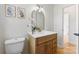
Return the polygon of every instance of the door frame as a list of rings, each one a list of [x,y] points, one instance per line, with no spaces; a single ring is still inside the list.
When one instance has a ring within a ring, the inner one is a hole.
[[[63,20],[63,42],[64,40],[64,19]],[[69,33],[69,21],[71,20],[68,20],[68,35]],[[69,40],[69,35],[68,37],[68,42]],[[66,12],[65,14],[67,14]],[[63,17],[64,18],[64,14]],[[70,18],[70,17],[69,16],[69,18]]]
[[[63,42],[64,42],[64,36],[63,35],[64,35],[64,25],[63,25],[64,24],[64,9],[71,6],[73,6],[73,5],[76,6],[76,19],[77,21],[76,22],[77,24],[76,25],[77,25],[77,27],[78,27],[78,4],[72,4],[62,8],[62,38],[63,38]],[[78,54],[78,40],[79,38],[77,39],[77,44],[76,44],[77,45],[76,47],[76,54]],[[78,30],[76,31],[79,32]],[[64,45],[63,46],[64,47]],[[78,29],[78,28],[77,28]],[[63,43],[64,44],[64,43]]]

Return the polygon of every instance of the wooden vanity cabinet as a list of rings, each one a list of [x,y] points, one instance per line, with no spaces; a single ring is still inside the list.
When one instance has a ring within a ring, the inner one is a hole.
[[[57,34],[51,34],[53,35],[49,35],[41,37],[36,38],[30,37],[30,42],[29,40],[30,45],[29,43],[30,47],[30,53],[41,54],[56,54],[57,50]]]

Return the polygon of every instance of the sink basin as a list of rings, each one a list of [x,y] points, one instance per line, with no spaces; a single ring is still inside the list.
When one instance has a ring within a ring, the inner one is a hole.
[[[37,34],[42,32],[36,31],[31,34]]]
[[[44,30],[40,32],[36,32],[32,34],[29,35],[34,36],[32,37],[36,38],[48,35],[55,34],[56,34],[56,32],[48,31]]]

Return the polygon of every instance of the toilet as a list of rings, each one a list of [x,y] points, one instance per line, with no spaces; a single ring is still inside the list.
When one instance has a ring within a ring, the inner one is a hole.
[[[21,54],[22,50],[23,52],[25,38],[17,38],[15,39],[6,40],[5,43],[5,53],[8,54]]]

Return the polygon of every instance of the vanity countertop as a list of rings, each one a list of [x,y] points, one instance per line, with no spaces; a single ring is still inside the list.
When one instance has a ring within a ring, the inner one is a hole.
[[[31,34],[30,35],[34,37],[35,38],[36,38],[49,35],[54,34],[56,34],[56,32],[48,31],[44,30],[42,31],[37,33]]]

